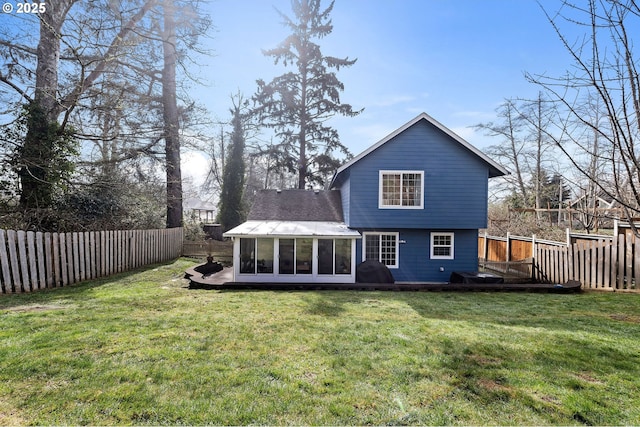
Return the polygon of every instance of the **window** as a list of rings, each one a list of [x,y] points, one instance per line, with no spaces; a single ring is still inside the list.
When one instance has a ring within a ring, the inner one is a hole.
[[[351,274],[351,262],[352,240],[348,239],[335,239],[335,274],[344,274],[348,275]]]
[[[271,238],[257,238],[257,273],[265,273],[269,274],[273,273],[274,265],[274,240]]]
[[[304,238],[290,239],[279,239],[279,274],[285,275],[302,274],[311,274],[313,266],[312,258],[313,250],[313,239],[309,238]]]
[[[390,268],[398,268],[399,263],[398,260],[398,233],[383,233],[365,232],[363,235],[363,261],[369,259],[377,260]]]
[[[240,238],[240,263],[239,272],[244,273],[255,274],[255,238]]]
[[[279,239],[279,274],[294,274],[295,245],[295,239]]]
[[[273,247],[273,239],[269,238],[240,238],[240,265],[239,272],[245,274],[266,273],[273,273],[274,252]]]
[[[430,255],[431,259],[454,259],[454,233],[442,233],[431,233],[431,251]]]
[[[318,274],[331,275],[334,273],[334,259],[333,261],[334,253],[334,241],[331,239],[318,239]]]
[[[318,274],[325,275],[330,275],[351,274],[351,257],[352,239],[318,239]]]
[[[423,209],[424,180],[424,171],[380,171],[379,184],[379,208],[386,208],[411,209]]]
[[[312,258],[313,250],[313,239],[309,238],[300,238],[296,240],[296,274],[311,274],[313,266]]]

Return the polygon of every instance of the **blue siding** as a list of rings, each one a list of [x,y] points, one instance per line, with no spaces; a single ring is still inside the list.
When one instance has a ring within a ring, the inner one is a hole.
[[[351,194],[350,193],[350,178],[347,171],[347,176],[344,181],[339,188],[341,193],[341,197],[343,212],[343,216],[345,224],[349,224],[350,218],[350,204],[349,202]]]
[[[478,233],[477,229],[467,230],[402,230],[392,229],[386,230],[376,229],[375,231],[399,232],[399,240],[406,242],[399,245],[399,268],[390,270],[396,282],[448,282],[452,271],[478,271],[477,249]],[[430,235],[432,231],[443,232],[454,232],[454,260],[430,260]],[[356,253],[357,265],[362,261],[362,239],[356,242]],[[359,232],[369,231],[360,229]],[[439,271],[442,266],[444,271]]]
[[[476,229],[486,227],[488,180],[489,170],[487,165],[478,157],[427,121],[421,120],[357,162],[349,168],[349,177],[340,188],[343,193],[345,221],[351,228],[422,229]],[[424,210],[378,209],[379,170],[424,170],[425,188]]]

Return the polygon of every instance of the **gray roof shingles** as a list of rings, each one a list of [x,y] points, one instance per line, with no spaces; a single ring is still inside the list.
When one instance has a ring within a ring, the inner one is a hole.
[[[292,190],[261,190],[257,192],[254,202],[247,219],[252,220],[273,221],[319,221],[344,222],[343,217],[340,190],[313,191],[309,190],[291,189]]]

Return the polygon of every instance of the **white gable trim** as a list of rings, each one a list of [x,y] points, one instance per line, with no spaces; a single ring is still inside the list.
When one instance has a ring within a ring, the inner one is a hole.
[[[435,126],[457,142],[500,172],[506,176],[509,172],[482,152],[459,136],[430,116],[424,112],[419,115],[367,149],[359,154],[336,170],[333,180],[342,172],[375,150],[417,123],[421,120],[425,120]]]

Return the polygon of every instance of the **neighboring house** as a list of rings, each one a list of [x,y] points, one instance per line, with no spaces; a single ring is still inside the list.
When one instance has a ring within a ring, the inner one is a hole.
[[[567,203],[566,207],[561,212],[562,214],[561,219],[569,224],[571,228],[576,228],[583,227],[588,230],[596,230],[600,228],[609,228],[613,227],[613,218],[620,218],[621,210],[617,206],[617,201],[602,191],[597,194],[590,195],[585,193],[573,201]]]
[[[234,238],[234,281],[327,282],[355,282],[355,266],[366,259],[376,259],[387,265],[397,282],[447,282],[452,271],[476,271],[478,267],[477,248],[478,229],[487,226],[488,179],[507,174],[505,169],[424,112],[338,169],[327,191],[290,190],[286,191],[266,190],[258,193],[248,221],[224,234]]]
[[[191,218],[204,223],[214,223],[217,211],[216,205],[210,202],[204,201],[198,198],[194,197],[185,199],[183,203],[183,207],[186,217]]]

